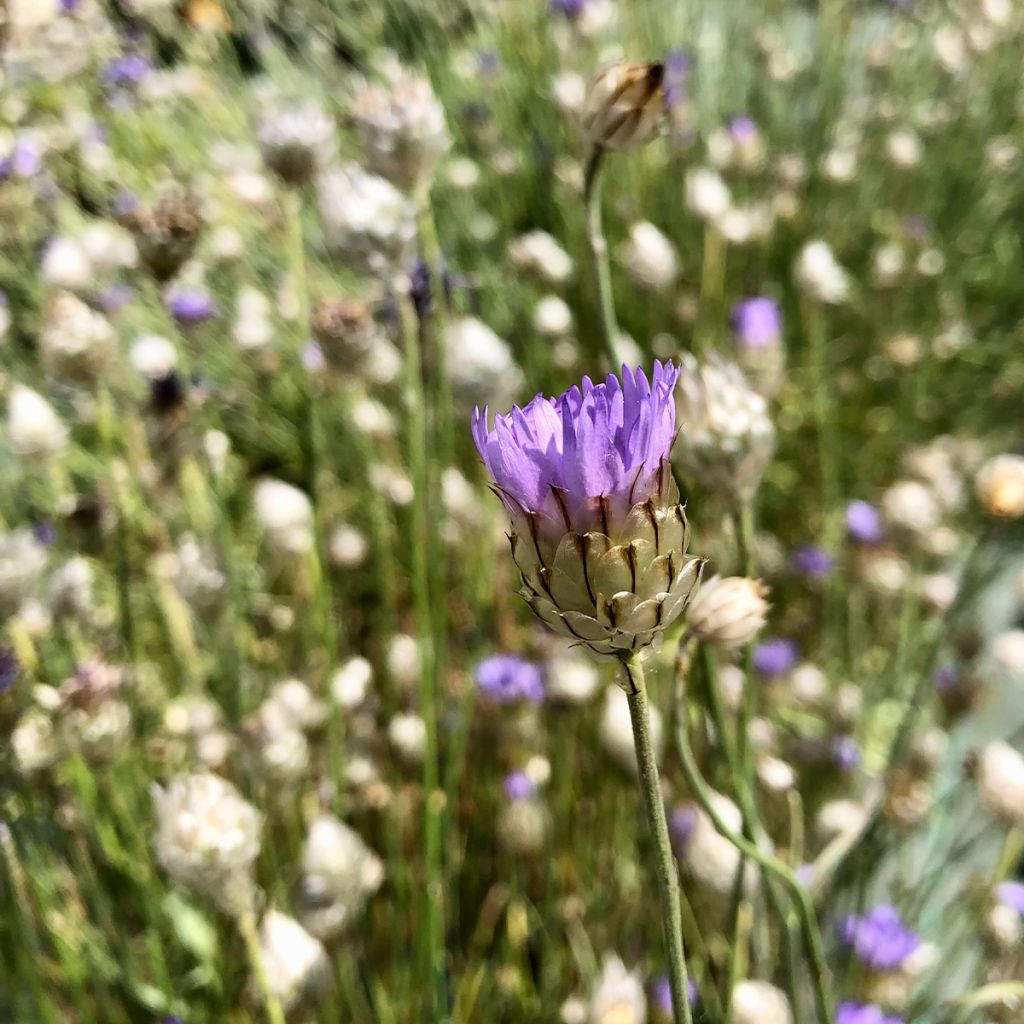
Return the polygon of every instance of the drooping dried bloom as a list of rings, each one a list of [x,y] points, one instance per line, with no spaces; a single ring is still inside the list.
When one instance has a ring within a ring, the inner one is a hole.
[[[1006,827],[1014,827],[1024,822],[1024,759],[1019,752],[1004,741],[997,740],[991,742],[981,751],[972,767],[979,799],[984,809]]]
[[[157,822],[155,843],[158,860],[175,880],[211,900],[225,912],[237,913],[250,906],[253,895],[252,866],[258,854],[262,818],[258,811],[244,799],[228,781],[214,774],[202,773],[175,777],[165,789],[154,784],[152,790]]]
[[[268,983],[286,1012],[321,996],[329,989],[331,981],[330,964],[322,943],[312,936],[294,919],[274,910],[269,910],[264,917],[260,929],[260,954]]]
[[[774,450],[775,432],[764,398],[750,387],[739,368],[716,357],[701,365],[687,352],[681,357],[680,382],[677,401],[680,430],[675,457],[682,469],[703,485],[737,506],[749,501],[755,492]]]
[[[411,201],[385,179],[364,170],[356,163],[346,163],[325,173],[318,181],[318,203],[327,247],[358,269],[371,274],[383,275],[391,271],[402,262],[415,234],[415,208]]]
[[[841,921],[837,930],[840,942],[851,949],[862,964],[875,971],[891,971],[899,969],[921,944],[920,937],[904,923],[896,909],[889,904],[882,904],[863,914],[851,914]]]
[[[686,611],[687,625],[699,638],[716,646],[729,649],[743,646],[752,640],[764,625],[770,606],[766,599],[769,590],[762,581],[739,577],[715,577],[701,585]]]
[[[257,137],[265,164],[288,185],[301,185],[311,180],[319,168],[328,162],[334,152],[334,126],[330,117],[312,100],[272,109],[264,116],[258,128]]]
[[[313,822],[303,848],[302,862],[303,872],[299,896],[300,916],[303,926],[319,939],[327,939],[343,931],[362,913],[367,901],[380,887],[384,879],[384,864],[354,830],[332,815],[322,814]]]
[[[539,395],[525,407],[497,417],[491,429],[487,409],[474,411],[472,434],[512,522],[509,535],[514,559],[522,574],[522,594],[537,616],[556,632],[583,642],[600,655],[635,651],[650,644],[661,630],[681,613],[699,577],[703,561],[686,556],[686,519],[666,461],[676,428],[673,390],[677,373],[672,365],[655,364],[652,383],[642,371],[623,368],[622,383],[613,374],[597,386],[588,378],[556,399]]]
[[[113,361],[117,353],[115,332],[109,321],[70,292],[63,292],[55,297],[48,307],[45,323],[39,337],[40,354],[47,369],[67,382],[81,384],[92,384]]]
[[[1024,457],[1011,454],[1000,454],[987,461],[975,475],[975,489],[979,502],[986,513],[999,518],[1016,519],[1024,515]]]
[[[67,444],[68,430],[52,407],[40,393],[20,384],[14,384],[9,395],[6,434],[12,450],[23,459],[49,459],[63,452]]]
[[[627,150],[637,148],[658,135],[665,108],[663,84],[664,66],[660,63],[641,64],[621,61],[601,69],[589,82],[581,116],[582,128],[592,143],[610,150]]]
[[[437,165],[451,145],[443,108],[427,79],[397,65],[387,68],[386,80],[381,84],[367,83],[357,93],[348,112],[362,151],[373,170],[404,190],[413,191],[429,182]]]
[[[588,1021],[594,1024],[642,1024],[647,1018],[647,1002],[642,981],[638,973],[628,971],[620,958],[613,954],[605,954],[601,971],[591,995]]]
[[[152,205],[135,204],[121,219],[134,236],[140,261],[159,283],[168,282],[192,255],[201,233],[203,221],[197,197],[176,183],[164,187]]]

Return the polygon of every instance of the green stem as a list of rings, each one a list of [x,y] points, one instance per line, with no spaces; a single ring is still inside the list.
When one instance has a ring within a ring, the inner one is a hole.
[[[584,184],[584,198],[587,212],[588,238],[595,268],[602,341],[606,359],[612,372],[618,372],[621,367],[619,351],[619,330],[616,317],[607,242],[603,230],[601,203],[601,174],[606,150],[596,144],[591,151],[586,168]]]
[[[717,831],[743,854],[780,879],[789,890],[798,909],[801,930],[811,964],[818,1015],[822,1024],[832,1024],[831,1002],[826,983],[827,974],[823,949],[814,910],[808,893],[787,865],[753,841],[731,829],[719,813],[710,796],[710,790],[699,769],[691,747],[685,718],[681,718],[676,730],[676,744],[682,768],[691,791]]]
[[[445,964],[444,889],[442,850],[444,796],[439,787],[436,676],[432,598],[429,575],[428,544],[431,535],[427,443],[427,419],[418,331],[404,281],[400,282],[398,300],[405,361],[405,401],[408,420],[407,444],[411,478],[415,493],[411,506],[413,518],[412,583],[420,656],[420,713],[425,723],[425,746],[423,764],[426,887],[425,896],[428,990],[433,992],[433,1019],[440,1022],[447,1018],[447,992]]]
[[[656,850],[656,870],[660,894],[664,936],[668,961],[668,974],[673,1003],[674,1024],[692,1024],[692,1014],[689,1002],[688,979],[683,938],[679,880],[668,831],[658,767],[651,737],[649,708],[643,667],[639,655],[633,654],[622,658],[628,684],[627,693],[642,795]]]
[[[694,339],[698,354],[712,347],[713,337],[721,318],[720,313],[721,298],[724,290],[726,246],[724,238],[715,225],[709,222],[705,228],[701,275],[699,316],[700,328],[695,334]]]
[[[285,1015],[280,1001],[273,989],[266,971],[261,949],[256,918],[253,910],[245,910],[236,919],[239,931],[244,941],[253,974],[263,1005],[268,1024],[285,1024]]]

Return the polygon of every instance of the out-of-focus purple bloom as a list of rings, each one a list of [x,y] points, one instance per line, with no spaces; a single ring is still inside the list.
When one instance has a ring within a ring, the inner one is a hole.
[[[60,9],[61,13],[68,14],[72,13],[77,9],[80,4],[81,0],[60,0]]]
[[[740,115],[733,118],[729,124],[729,133],[733,140],[740,144],[753,142],[758,138],[759,132],[755,121],[748,115]]]
[[[863,544],[876,544],[882,541],[884,537],[884,527],[881,515],[875,505],[863,500],[854,500],[848,504],[845,515],[846,528],[848,537],[855,542]]]
[[[798,656],[797,646],[793,641],[786,638],[771,638],[756,646],[753,655],[753,665],[758,675],[765,679],[777,678],[788,674],[795,666]]]
[[[768,348],[780,344],[782,337],[782,319],[779,307],[775,300],[765,297],[753,297],[739,302],[732,308],[731,321],[737,340],[742,346],[750,348]]]
[[[4,645],[0,647],[0,694],[4,694],[11,689],[16,681],[20,671],[20,663],[14,651],[11,647]]]
[[[666,57],[664,63],[663,88],[666,108],[671,110],[683,103],[686,96],[686,88],[690,67],[690,57],[682,51],[671,51]]]
[[[184,324],[198,324],[209,320],[217,315],[217,307],[211,295],[207,292],[200,289],[186,288],[174,292],[167,300],[168,309],[177,320]]]
[[[19,178],[30,178],[38,174],[42,167],[42,157],[39,149],[34,142],[24,139],[19,139],[15,144],[10,154],[10,173]]]
[[[884,903],[861,915],[850,915],[841,921],[838,928],[838,936],[841,942],[851,948],[860,962],[871,969],[879,971],[891,971],[899,969],[920,944],[920,937],[906,926],[893,906]]]
[[[476,668],[476,682],[482,692],[493,699],[502,702],[524,700],[537,703],[543,701],[546,693],[541,669],[537,664],[518,655],[495,655],[480,662]]]
[[[805,888],[808,887],[813,880],[815,871],[813,863],[808,862],[800,865],[794,870],[794,875],[798,883]]]
[[[327,364],[321,346],[314,340],[309,340],[303,347],[301,356],[303,365],[308,373],[315,374],[322,372]]]
[[[586,5],[586,0],[551,0],[551,9],[554,14],[562,16],[572,20],[579,18],[584,12]]]
[[[120,218],[127,217],[137,209],[139,204],[139,199],[136,193],[128,189],[120,189],[116,194],[113,201],[113,210],[115,217]]]
[[[57,535],[55,527],[50,521],[42,520],[34,524],[33,529],[33,534],[37,542],[44,547],[51,547],[56,541]]]
[[[904,233],[908,238],[917,241],[925,241],[931,233],[931,224],[929,219],[923,214],[911,214],[903,218],[902,225]]]
[[[997,889],[997,901],[1016,910],[1024,916],[1024,883],[1015,881],[1008,881],[999,885]]]
[[[147,76],[151,69],[151,65],[147,58],[139,54],[127,54],[111,61],[104,70],[103,79],[105,86],[113,88],[124,88],[136,86]]]
[[[652,999],[657,1013],[671,1020],[674,1007],[670,982],[667,975],[662,975],[655,980],[652,989]],[[698,989],[693,979],[688,979],[688,1001],[691,1007],[696,1006],[698,995]]]
[[[939,694],[951,692],[959,683],[961,677],[959,669],[955,665],[949,664],[936,667],[932,674],[932,685]]]
[[[623,366],[621,383],[613,373],[596,386],[588,377],[555,399],[538,395],[524,408],[514,407],[510,413],[496,416],[493,428],[488,429],[488,409],[474,411],[472,427],[476,445],[511,516],[538,512],[538,528],[559,537],[569,530],[583,533],[598,528],[609,537],[616,537],[631,508],[660,492],[662,468],[675,435],[675,402],[672,394],[679,371],[671,364],[656,362],[650,382],[642,369],[632,371]]]
[[[861,751],[855,740],[849,736],[836,737],[832,744],[832,755],[833,761],[838,769],[845,773],[853,772],[860,766],[862,759]]]
[[[669,830],[677,854],[681,854],[685,851],[697,821],[696,809],[691,805],[685,804],[674,809],[670,815]]]
[[[822,548],[812,544],[799,547],[794,553],[791,560],[794,570],[801,575],[814,579],[822,579],[828,576],[834,567],[835,561],[834,557]]]
[[[111,285],[103,289],[97,297],[97,304],[104,313],[111,314],[118,312],[130,301],[133,295],[133,289],[124,283]]]
[[[535,796],[537,788],[535,783],[525,771],[515,771],[506,776],[503,785],[506,796],[511,800],[525,800]]]
[[[878,1007],[872,1004],[862,1004],[850,1001],[842,1002],[836,1009],[836,1024],[905,1024],[902,1017],[887,1015]]]

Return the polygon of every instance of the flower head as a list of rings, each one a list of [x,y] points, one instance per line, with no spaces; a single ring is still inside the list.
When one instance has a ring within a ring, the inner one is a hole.
[[[878,1006],[871,1004],[862,1004],[850,1001],[845,1001],[838,1006],[836,1012],[836,1024],[904,1024],[903,1018],[897,1016],[885,1014]]]
[[[739,302],[733,308],[731,316],[732,325],[738,341],[743,347],[758,348],[777,346],[782,340],[782,317],[778,304],[775,300],[765,297],[754,297]]]
[[[753,660],[755,671],[763,678],[769,679],[783,676],[789,673],[796,664],[798,653],[796,645],[793,641],[785,638],[772,638],[758,645],[754,652]]]
[[[856,500],[849,503],[847,507],[845,517],[847,534],[851,540],[863,544],[878,544],[884,537],[884,527],[881,515],[875,506],[865,500]]]
[[[687,621],[690,628],[702,640],[723,648],[737,648],[749,643],[765,623],[770,606],[767,600],[768,589],[761,581],[742,577],[716,577],[702,585],[687,611]]]
[[[841,921],[838,930],[839,939],[843,944],[852,949],[858,959],[866,966],[877,971],[897,971],[920,945],[920,937],[905,925],[895,908],[883,903],[864,914],[851,914]]]
[[[614,150],[623,150],[636,148],[648,142],[658,133],[664,109],[664,67],[661,63],[641,64],[620,61],[601,69],[588,84],[582,112],[582,125],[587,136],[595,145]]]
[[[481,691],[493,699],[502,702],[521,700],[536,702],[542,701],[546,693],[541,669],[537,664],[517,655],[496,655],[482,661],[476,668],[476,681]]]

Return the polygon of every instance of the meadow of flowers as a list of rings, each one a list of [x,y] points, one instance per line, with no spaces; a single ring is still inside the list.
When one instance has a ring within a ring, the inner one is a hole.
[[[516,1024],[1023,1024],[1024,1014],[1024,307],[1024,9],[1011,0],[751,0],[7,0],[0,10],[0,1020],[21,1024],[502,1023]]]

